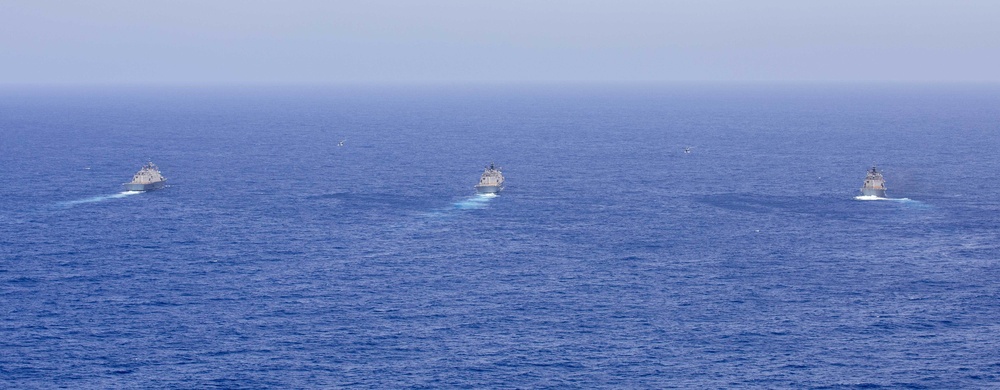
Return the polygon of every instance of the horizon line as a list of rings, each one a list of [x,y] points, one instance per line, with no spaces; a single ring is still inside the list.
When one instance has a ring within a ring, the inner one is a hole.
[[[287,87],[304,88],[315,87],[319,88],[330,87],[488,87],[569,86],[656,86],[689,85],[746,86],[841,85],[846,86],[880,85],[913,86],[1000,86],[1000,80],[617,80],[535,80],[501,81],[477,80],[475,81],[336,81],[314,82],[0,82],[0,88],[57,88],[61,87],[76,88],[103,87],[116,88],[156,88],[171,87],[182,88],[205,87],[256,88]]]

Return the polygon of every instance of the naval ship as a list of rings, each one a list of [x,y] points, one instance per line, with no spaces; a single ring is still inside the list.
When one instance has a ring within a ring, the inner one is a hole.
[[[861,190],[862,196],[874,196],[882,198],[886,198],[886,192],[885,181],[882,175],[874,165],[868,172]]]
[[[484,194],[497,193],[503,189],[504,178],[499,168],[495,167],[494,163],[491,163],[484,171],[479,182],[475,187],[478,192]]]
[[[134,176],[131,182],[123,184],[127,191],[148,191],[162,188],[165,186],[166,178],[162,176],[157,166],[151,162],[147,162]]]

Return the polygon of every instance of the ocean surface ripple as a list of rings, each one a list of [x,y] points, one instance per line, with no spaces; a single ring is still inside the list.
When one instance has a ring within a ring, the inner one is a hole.
[[[0,385],[6,388],[823,388],[988,388],[1000,385],[1000,162],[993,149],[1000,144],[1000,90],[993,88],[910,86],[658,87],[385,87],[326,89],[14,89],[0,91]],[[122,192],[120,185],[150,159],[170,178],[166,189],[145,193]],[[890,200],[858,201],[858,189],[873,160],[885,172]],[[507,189],[494,197],[474,193],[484,163],[503,164]]]

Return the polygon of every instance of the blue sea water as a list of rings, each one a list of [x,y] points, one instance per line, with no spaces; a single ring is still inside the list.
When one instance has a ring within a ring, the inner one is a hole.
[[[821,388],[989,388],[1000,384],[1000,87],[950,85],[659,85],[627,86],[220,88],[8,88],[0,91],[0,388]],[[167,189],[146,193],[124,193],[120,185],[149,159],[169,178]],[[873,161],[885,172],[890,200],[870,201],[854,199]],[[477,196],[473,189],[485,163],[503,166],[508,188],[496,197]]]

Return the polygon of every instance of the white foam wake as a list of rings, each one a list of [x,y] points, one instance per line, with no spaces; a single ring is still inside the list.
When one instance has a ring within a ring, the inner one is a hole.
[[[492,199],[498,196],[495,194],[478,194],[474,196],[460,201],[455,203],[454,207],[458,209],[479,209],[487,206],[488,202]]]
[[[127,196],[134,195],[142,193],[142,191],[124,191],[116,194],[97,196],[81,199],[69,201],[62,202],[59,204],[66,206],[70,206],[87,203],[92,203],[99,202],[111,199],[123,198]]]
[[[906,198],[888,198],[880,197],[873,195],[866,195],[864,196],[858,196],[854,197],[855,200],[870,201],[888,201],[905,202],[909,202],[913,200]]]
[[[899,204],[904,207],[911,209],[928,209],[932,208],[932,206],[917,200],[913,200],[909,198],[885,198],[873,196],[858,196],[854,199],[864,201],[885,201]]]
[[[498,196],[495,194],[478,194],[456,201],[449,207],[438,209],[424,214],[429,217],[439,218],[452,217],[458,215],[465,210],[469,210],[482,209],[488,206],[488,203]]]

